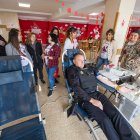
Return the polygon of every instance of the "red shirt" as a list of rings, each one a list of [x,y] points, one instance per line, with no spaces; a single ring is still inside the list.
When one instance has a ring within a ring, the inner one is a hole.
[[[60,56],[61,51],[60,47],[56,44],[54,44],[48,53],[48,56],[53,57],[53,59],[49,59],[48,62],[48,67],[50,68],[58,65],[59,60],[58,60]]]

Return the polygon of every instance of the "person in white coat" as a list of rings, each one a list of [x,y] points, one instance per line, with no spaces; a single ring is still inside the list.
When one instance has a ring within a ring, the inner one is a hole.
[[[67,31],[66,35],[67,37],[64,44],[64,48],[63,51],[67,50],[68,49],[76,49],[78,47],[78,43],[76,38],[77,36],[77,29],[73,27],[70,27]]]

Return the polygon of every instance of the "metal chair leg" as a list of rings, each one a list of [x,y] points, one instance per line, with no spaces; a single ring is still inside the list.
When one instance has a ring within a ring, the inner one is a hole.
[[[99,140],[99,138],[96,133],[94,128],[93,127],[93,126],[88,118],[85,118],[84,120],[88,126],[91,130],[93,134],[95,140]]]

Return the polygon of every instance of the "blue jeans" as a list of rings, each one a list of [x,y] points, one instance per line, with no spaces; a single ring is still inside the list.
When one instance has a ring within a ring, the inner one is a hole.
[[[96,66],[96,70],[99,70],[102,65],[105,64],[103,65],[108,65],[109,63],[108,59],[104,59],[100,57],[99,56]]]
[[[53,87],[55,83],[54,74],[58,66],[56,66],[49,68],[46,66],[46,70],[48,75],[49,84],[50,90],[53,90]]]

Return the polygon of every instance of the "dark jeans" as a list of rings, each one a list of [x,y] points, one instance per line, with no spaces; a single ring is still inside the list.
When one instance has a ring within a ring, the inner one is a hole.
[[[99,57],[97,61],[96,68],[98,71],[103,64],[105,65],[108,65],[109,63],[108,59],[104,59],[100,57]]]
[[[33,68],[34,72],[35,82],[38,82],[37,71],[37,69],[39,73],[39,77],[42,81],[43,79],[43,71],[42,73],[43,67],[43,63],[39,63],[35,64]]]
[[[103,110],[102,110],[97,107],[93,105],[89,102],[84,102],[81,104],[82,108],[86,111],[90,118],[92,118],[98,122],[96,123],[98,123],[105,134],[107,136],[108,140],[135,140],[135,139],[130,129],[130,125],[128,123],[120,113],[112,104],[106,97],[106,96],[98,92],[91,94],[91,97],[100,101],[103,105]]]

